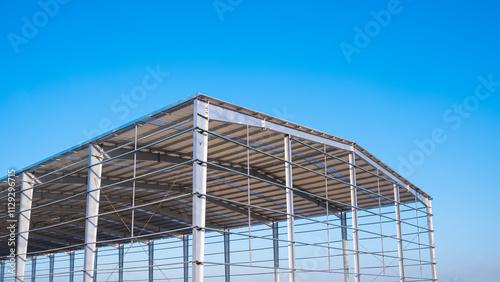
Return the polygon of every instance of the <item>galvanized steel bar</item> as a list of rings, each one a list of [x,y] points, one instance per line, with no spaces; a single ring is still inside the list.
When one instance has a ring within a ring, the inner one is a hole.
[[[121,243],[118,247],[118,270],[119,282],[123,282],[124,280],[124,245],[122,244]]]
[[[341,215],[341,230],[342,246],[343,262],[344,282],[349,282],[349,267],[348,250],[348,246],[347,229],[348,231],[347,224],[347,217],[346,212],[342,212]]]
[[[37,257],[33,257],[32,260],[31,278],[31,282],[35,282],[36,278],[36,269],[37,271],[36,266],[37,264],[36,263]]]
[[[31,210],[33,193],[33,189],[30,189],[34,186],[36,179],[31,173],[25,172],[22,175],[21,193],[20,200],[20,210],[18,222],[19,222],[18,231],[17,246],[16,269],[15,281],[20,282],[24,281],[25,267],[26,261],[26,257],[28,246],[28,241],[30,228],[31,214]]]
[[[252,261],[252,256],[251,233],[251,229],[252,225],[251,222],[252,216],[251,218],[252,213],[251,208],[251,193],[250,176],[249,178],[250,172],[250,150],[247,148],[250,146],[249,135],[249,127],[247,124],[246,129],[246,143],[247,147],[246,154],[247,160],[246,158],[247,166],[247,198],[248,206],[247,210],[248,214],[248,229],[249,237],[248,235],[249,253],[249,264],[251,267]]]
[[[419,216],[418,203],[419,203],[417,199],[415,199],[415,209],[416,215],[417,231],[418,245],[419,259],[420,277],[423,278],[422,257],[421,254],[421,245],[419,221]]]
[[[133,164],[133,171],[132,192],[132,202],[131,207],[132,205],[131,222],[131,229],[130,227],[131,238],[135,237],[134,236],[135,216],[135,207],[136,187],[136,175],[137,155],[137,123],[134,128],[134,143]],[[132,243],[133,239],[131,239]]]
[[[69,254],[70,264],[70,269],[69,278],[70,282],[74,282],[74,278],[75,262],[75,251],[71,251]]]
[[[328,258],[328,272],[331,272],[331,262],[330,233],[329,209],[329,207],[328,202],[326,202],[326,206],[327,234],[327,238],[328,244],[327,248]],[[324,162],[325,185],[325,198],[329,199],[328,192],[328,177],[327,179],[328,172],[327,168],[328,169],[326,153],[326,144],[323,145],[324,152],[323,156]]]
[[[429,239],[430,259],[431,265],[432,279],[433,281],[437,281],[436,260],[435,250],[434,237],[433,219],[432,208],[432,200],[428,198],[426,208],[427,206],[427,220],[429,232],[428,233]]]
[[[288,188],[293,187],[292,163],[292,153],[290,135],[285,135],[284,140],[285,164],[285,168],[286,186],[288,187],[286,190],[286,198],[287,220],[287,228],[288,250],[289,281],[290,282],[295,282],[296,278],[295,253],[295,245],[294,222],[294,211],[293,190]]]
[[[89,147],[89,165],[87,181],[87,197],[85,231],[84,267],[84,282],[94,282],[94,266],[96,258],[96,247],[98,218],[99,210],[100,190],[101,182],[102,164],[101,150],[97,145],[91,144]]]
[[[149,263],[149,267],[148,271],[149,275],[149,282],[153,282],[154,276],[154,240],[150,240],[148,243],[148,249]]]
[[[5,263],[6,262],[2,261],[0,263],[0,282],[4,282],[5,267]]]
[[[97,276],[98,262],[98,258],[99,250],[96,245],[95,253],[94,268],[93,266],[94,272],[93,270],[94,280],[92,281],[97,282]]]
[[[379,217],[380,233],[381,241],[382,261],[383,272],[384,276],[386,274],[385,269],[386,271],[385,261],[384,242],[383,230],[382,215],[382,210],[381,197],[378,198]],[[380,196],[381,193],[380,188],[380,178],[377,178],[377,192]],[[379,171],[377,168],[377,176],[379,175]]]
[[[184,277],[184,282],[188,282],[189,280],[189,238],[187,234],[183,236],[183,257],[184,265],[183,263]]]
[[[54,280],[54,270],[55,258],[55,254],[50,254],[49,257],[49,282],[53,282]]]
[[[397,184],[393,184],[394,190],[395,210],[396,220],[397,234],[398,250],[399,270],[400,282],[405,282],[404,264],[403,245],[401,224],[402,224],[401,220],[400,199],[399,187]]]
[[[352,222],[353,240],[354,262],[354,270],[355,282],[360,282],[360,268],[359,245],[358,213],[357,192],[356,176],[355,159],[355,153],[351,152],[349,155],[349,159],[350,165],[349,164],[350,178],[350,182],[351,202]]]
[[[225,232],[223,233],[224,237],[224,254],[225,272],[225,282],[230,282],[230,234],[229,232]]]
[[[272,226],[273,244],[273,250],[274,270],[274,278],[275,282],[279,282],[279,233],[278,235],[279,229],[278,222],[273,222]]]
[[[208,130],[209,120],[208,103],[196,99],[194,102],[194,126],[197,127],[193,132],[193,158],[195,161],[193,164],[193,213],[192,224],[193,228],[192,249],[192,282],[203,282],[204,276],[205,233],[206,209],[206,196],[207,174],[207,164],[208,140],[208,134],[206,130]]]

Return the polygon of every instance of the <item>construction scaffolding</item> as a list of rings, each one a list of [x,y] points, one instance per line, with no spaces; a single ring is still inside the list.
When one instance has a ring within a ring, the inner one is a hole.
[[[356,143],[203,95],[198,94],[5,177],[0,183],[2,204],[15,203],[15,211],[7,209],[1,211],[1,281],[194,281],[307,281],[437,281],[432,219],[431,197],[405,179]]]

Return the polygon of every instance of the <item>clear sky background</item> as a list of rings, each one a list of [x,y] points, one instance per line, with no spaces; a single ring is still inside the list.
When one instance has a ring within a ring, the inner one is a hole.
[[[219,0],[217,10],[212,1],[54,1],[42,6],[36,1],[1,1],[0,6],[0,119],[3,129],[0,141],[0,175],[6,175],[8,168],[23,168],[103,132],[198,92],[289,120],[357,142],[434,197],[438,274],[441,281],[500,281],[500,224],[499,219],[500,185],[498,180],[500,152],[500,29],[499,4],[495,1],[330,1],[295,1]],[[131,92],[150,71],[160,72],[156,86],[135,100]]]

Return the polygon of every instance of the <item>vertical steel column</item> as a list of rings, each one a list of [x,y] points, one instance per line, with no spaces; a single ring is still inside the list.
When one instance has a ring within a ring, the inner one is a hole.
[[[99,250],[96,246],[95,251],[95,256],[94,265],[93,269],[94,269],[93,273],[94,277],[94,282],[97,282],[97,276],[98,260],[98,256]]]
[[[230,282],[230,236],[229,232],[224,232],[224,253],[225,273],[225,282]]]
[[[192,282],[203,282],[204,278],[204,264],[205,242],[206,197],[207,171],[207,167],[206,163],[207,159],[208,143],[208,133],[207,133],[209,121],[208,103],[196,99],[194,102],[194,118],[193,145],[193,213],[192,224],[193,228],[192,249]]]
[[[274,265],[275,282],[279,282],[279,245],[278,222],[273,222],[272,225],[273,245]]]
[[[89,147],[89,165],[87,181],[86,217],[85,230],[84,266],[84,282],[94,282],[94,263],[96,259],[96,250],[97,230],[99,207],[100,193],[102,166],[99,162],[102,160],[101,153],[101,149],[96,145],[91,144]]]
[[[251,228],[252,227],[251,220],[251,191],[250,170],[250,151],[248,147],[250,147],[249,126],[247,123],[246,130],[246,142],[247,148],[246,152],[247,160],[246,165],[247,163],[247,199],[248,209],[247,207],[248,215],[248,230],[249,258],[249,266],[253,265],[252,264],[252,247],[251,243],[252,239]]]
[[[33,257],[32,259],[32,263],[31,276],[32,276],[31,278],[31,282],[35,282],[36,278],[36,257]]]
[[[188,265],[189,257],[189,238],[187,234],[183,236],[183,257],[184,265],[183,263],[184,271],[184,282],[188,282],[189,280],[189,263]]]
[[[435,250],[434,235],[433,221],[432,206],[432,201],[431,199],[427,199],[427,205],[426,205],[428,229],[430,252],[430,259],[431,265],[432,279],[433,281],[437,281],[436,260]]]
[[[350,178],[351,206],[352,218],[353,240],[354,262],[354,270],[355,282],[360,282],[360,270],[359,247],[358,219],[357,189],[356,184],[356,180],[355,157],[354,148],[352,148],[353,153],[352,151],[349,155],[349,159],[350,165],[349,164],[350,173]]]
[[[49,282],[53,282],[54,280],[54,258],[55,254],[50,254],[49,257]]]
[[[422,261],[421,250],[421,244],[420,233],[419,214],[419,207],[418,209],[419,202],[416,196],[415,197],[415,203],[416,221],[417,228],[418,244],[419,257],[419,261],[420,275],[422,279],[423,277]]]
[[[35,183],[36,179],[32,174],[28,172],[24,172],[22,175],[22,180],[20,202],[19,224],[18,228],[17,249],[16,268],[16,272],[15,281],[20,282],[24,281],[25,266],[28,243],[31,214],[33,190],[32,188]]]
[[[138,152],[134,151],[133,158],[133,171],[132,192],[132,204],[131,225],[130,229],[131,235],[131,244],[133,244],[135,220],[135,208],[136,188],[136,180],[137,160],[137,153]],[[137,150],[137,124],[135,125],[134,136],[134,150]]]
[[[124,245],[122,244],[120,244],[118,248],[118,254],[119,268],[118,270],[119,282],[123,282],[124,264]]]
[[[292,164],[291,135],[285,135],[284,139],[285,165],[286,186],[288,187],[286,191],[287,223],[288,254],[289,276],[289,282],[295,282],[296,275],[295,258],[295,244],[294,227],[294,223],[293,190],[292,191],[293,185]]]
[[[0,282],[4,282],[5,266],[5,265],[4,261],[1,261],[0,264]]]
[[[402,235],[401,223],[400,204],[400,200],[399,187],[397,184],[393,184],[394,190],[395,209],[396,217],[397,236],[398,246],[399,271],[400,277],[400,281],[403,282],[405,281],[404,266],[403,246]]]
[[[378,198],[379,218],[380,226],[381,244],[382,260],[383,266],[383,270],[382,272],[385,277],[386,274],[385,256],[384,247],[384,242],[383,229],[382,216],[382,212],[381,208],[382,208],[381,200],[380,181],[379,170],[377,167],[377,188]]]
[[[343,257],[344,277],[344,282],[349,282],[349,273],[348,252],[348,248],[347,227],[347,217],[346,212],[341,212],[341,228],[342,248]]]
[[[326,207],[327,231],[327,239],[328,243],[327,245],[328,265],[328,272],[331,272],[331,250],[330,237],[331,239],[330,232],[330,226],[329,215],[330,211],[329,210],[329,206],[328,202],[325,203]],[[323,151],[324,167],[324,171],[325,179],[324,177],[325,183],[325,198],[329,200],[328,189],[328,172],[327,153],[326,144],[323,144]]]
[[[74,278],[75,260],[75,251],[73,251],[69,253],[70,259],[70,267],[69,280],[70,282],[74,282]]]
[[[151,239],[148,243],[149,261],[149,282],[153,282],[153,278],[154,272],[153,274],[154,267],[153,269],[154,263],[154,241],[152,240]]]

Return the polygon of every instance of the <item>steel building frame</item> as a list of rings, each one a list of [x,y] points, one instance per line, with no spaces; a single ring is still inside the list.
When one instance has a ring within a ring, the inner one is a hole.
[[[16,248],[15,270],[10,262],[10,247],[5,243],[0,246],[2,264],[0,281],[196,281],[248,281],[258,279],[265,281],[371,281],[437,281],[431,197],[404,178],[356,143],[200,94],[188,98],[19,171],[15,176],[2,178],[0,199],[6,204],[13,199],[16,204],[17,232],[13,235],[6,232],[11,214],[5,210],[0,214],[2,243],[15,234]],[[8,194],[8,187],[14,187],[16,192]]]

